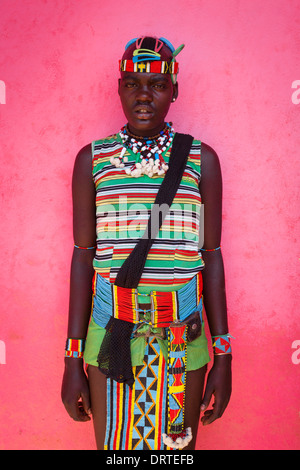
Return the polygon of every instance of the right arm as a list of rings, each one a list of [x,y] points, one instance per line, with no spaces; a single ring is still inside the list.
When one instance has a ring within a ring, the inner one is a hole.
[[[73,228],[74,244],[83,247],[96,246],[96,222],[95,199],[95,188],[92,176],[92,157],[91,146],[89,145],[81,150],[76,157],[73,174],[72,183],[73,215]],[[74,247],[71,266],[69,313],[67,338],[86,339],[87,331],[91,312],[92,298],[92,281],[94,273],[93,260],[96,250],[83,250]],[[90,403],[88,383],[83,367],[83,359],[66,357],[61,394],[64,405],[70,416],[77,421],[89,421]]]

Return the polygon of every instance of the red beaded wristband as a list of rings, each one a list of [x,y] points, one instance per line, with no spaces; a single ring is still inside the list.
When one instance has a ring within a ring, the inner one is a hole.
[[[78,339],[68,338],[66,341],[65,353],[65,357],[67,357],[82,358],[83,356],[85,343],[85,339]]]

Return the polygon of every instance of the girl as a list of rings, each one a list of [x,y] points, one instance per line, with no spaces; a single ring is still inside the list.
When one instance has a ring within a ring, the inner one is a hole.
[[[175,448],[194,449],[200,413],[204,412],[201,421],[206,425],[221,417],[229,401],[231,392],[231,350],[228,329],[224,273],[221,249],[222,181],[218,156],[209,146],[191,137],[187,144],[181,144],[181,137],[166,120],[170,106],[178,97],[178,64],[176,58],[183,45],[176,49],[164,38],[141,37],[128,43],[120,63],[119,95],[127,123],[118,133],[85,146],[77,155],[73,174],[74,250],[72,260],[69,317],[62,394],[62,400],[70,416],[76,421],[88,421],[92,413],[97,449],[160,449]],[[144,233],[150,214],[154,218],[154,208],[159,190],[169,171],[169,184],[162,190],[163,198],[169,197],[177,176],[179,186],[154,234]],[[213,343],[214,358],[204,390],[205,375],[209,358],[202,313],[203,303]],[[199,251],[199,212],[204,204],[204,245]],[[150,240],[146,253],[140,242],[144,238]],[[140,269],[138,285],[130,283]],[[214,394],[212,409],[207,408]],[[87,376],[83,366],[83,359],[87,365]],[[137,266],[144,256],[145,262]],[[133,251],[137,258],[132,262]]]

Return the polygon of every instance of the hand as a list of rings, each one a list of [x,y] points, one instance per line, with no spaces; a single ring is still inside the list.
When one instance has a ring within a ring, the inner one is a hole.
[[[82,359],[74,358],[65,358],[65,368],[62,385],[61,394],[63,403],[68,413],[73,420],[83,422],[88,421],[91,419],[89,415],[91,414],[90,401],[88,381],[83,369],[83,363]]]
[[[201,419],[202,425],[207,425],[211,423],[222,416],[228,404],[230,398],[231,392],[232,375],[231,372],[231,362],[232,356],[230,354],[226,355],[215,356],[214,364],[208,375],[205,391],[200,410],[204,411],[204,415]],[[207,408],[213,395],[215,399],[211,409],[207,410]]]

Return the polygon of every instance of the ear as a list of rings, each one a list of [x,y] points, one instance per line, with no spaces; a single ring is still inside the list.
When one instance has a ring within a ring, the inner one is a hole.
[[[176,100],[178,96],[178,83],[177,81],[174,85],[173,83],[173,93],[172,100],[173,102],[176,101]]]

